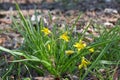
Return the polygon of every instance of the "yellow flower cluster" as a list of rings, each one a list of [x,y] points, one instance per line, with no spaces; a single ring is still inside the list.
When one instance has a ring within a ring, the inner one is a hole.
[[[74,51],[72,50],[67,50],[64,52],[68,55],[70,55],[74,53]]]
[[[74,44],[73,46],[77,48],[79,52],[82,48],[83,50],[86,46],[85,42],[84,44],[80,39],[80,41]]]
[[[91,64],[90,63],[90,61],[86,60],[85,57],[82,57],[81,63],[78,67],[79,69],[83,68],[87,68],[87,65]]]
[[[44,28],[40,31],[44,32],[45,35],[47,35],[51,33],[51,32],[48,28]]]
[[[92,54],[94,52],[94,48],[90,48],[89,50]]]
[[[66,31],[65,33],[63,33],[60,37],[60,39],[62,39],[66,41],[67,42],[69,42],[69,37]]]
[[[47,45],[49,51],[51,48],[50,44]]]
[[[81,39],[80,41],[75,43],[73,46],[79,50],[77,51],[79,51],[85,48],[86,47],[86,43],[84,43]],[[89,63],[91,62],[86,59],[84,58],[86,57],[82,57],[81,63],[78,67],[79,69],[83,68],[87,68],[87,65],[91,64]],[[62,34],[59,38],[65,40],[63,41],[69,42],[69,37],[67,32],[66,32]],[[49,35],[51,32],[48,28],[44,28],[40,31],[44,32],[45,35]],[[72,50],[67,50],[64,52],[68,55],[70,55],[74,53],[76,52]],[[90,48],[89,50],[90,52],[94,52],[94,48]],[[50,46],[50,44],[47,45],[49,51],[51,49]]]

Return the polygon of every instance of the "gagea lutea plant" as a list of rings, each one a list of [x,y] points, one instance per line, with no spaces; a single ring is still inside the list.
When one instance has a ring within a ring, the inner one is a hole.
[[[112,48],[113,42],[118,42],[120,36],[119,35],[119,31],[120,31],[119,27],[116,27],[108,31],[104,31],[104,33],[100,35],[100,37],[95,38],[94,42],[90,43],[84,41],[85,33],[90,25],[90,23],[87,24],[86,27],[81,34],[83,35],[81,35],[77,34],[73,35],[74,32],[69,27],[65,27],[68,29],[61,30],[55,25],[51,28],[48,27],[43,25],[43,23],[42,19],[40,19],[40,23],[36,23],[37,25],[36,29],[29,18],[26,19],[21,12],[18,6],[16,4],[20,18],[20,20],[22,21],[18,22],[14,19],[13,20],[14,28],[18,30],[20,34],[24,37],[24,42],[18,50],[11,50],[4,48],[0,46],[0,50],[10,53],[11,55],[15,57],[13,61],[10,62],[13,63],[20,63],[24,65],[27,69],[29,72],[29,68],[35,69],[37,74],[38,73],[39,73],[43,75],[47,73],[46,72],[54,76],[55,79],[58,80],[62,79],[64,76],[62,75],[66,75],[69,74],[74,75],[74,74],[76,71],[80,80],[84,80],[88,73],[91,72],[92,68],[93,70],[99,62],[103,55],[111,48]],[[7,75],[4,75],[3,79],[4,78],[5,79]],[[94,56],[95,53],[98,56]],[[37,19],[36,22],[38,22]],[[74,24],[73,27],[75,27]]]

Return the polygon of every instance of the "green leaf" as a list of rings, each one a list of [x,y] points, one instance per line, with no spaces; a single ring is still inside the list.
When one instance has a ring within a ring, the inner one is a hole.
[[[118,64],[117,62],[114,61],[100,60],[99,62],[102,64],[112,65],[112,64],[115,64],[115,65]],[[120,63],[119,64],[120,64]]]

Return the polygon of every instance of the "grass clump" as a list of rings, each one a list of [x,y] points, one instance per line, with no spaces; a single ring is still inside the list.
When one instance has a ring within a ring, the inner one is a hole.
[[[14,60],[9,62],[13,62],[12,63],[10,66],[9,71],[2,76],[3,79],[6,79],[7,75],[9,75],[9,74],[13,67],[14,69],[15,64],[18,63],[17,68],[18,68],[18,72],[15,74],[18,76],[20,76],[22,72],[21,73],[23,65],[24,67],[31,78],[32,78],[32,76],[30,72],[31,69],[33,69],[40,75],[44,76],[46,73],[54,76],[55,79],[58,80],[62,79],[66,75],[71,74],[69,75],[74,75],[78,76],[80,80],[84,80],[86,76],[90,73],[92,74],[93,71],[92,70],[96,68],[99,68],[95,66],[107,64],[110,62],[114,64],[114,65],[118,65],[119,64],[118,59],[119,61],[119,49],[120,31],[119,27],[115,27],[110,30],[106,30],[101,33],[99,37],[94,37],[94,41],[91,43],[85,42],[84,40],[86,31],[90,25],[90,23],[88,24],[81,34],[83,35],[75,34],[73,36],[74,31],[70,29],[72,28],[65,27],[67,28],[62,30],[57,29],[57,26],[55,25],[50,29],[47,27],[43,25],[43,22],[41,18],[40,23],[36,20],[37,27],[34,27],[30,19],[25,19],[25,18],[20,11],[20,10],[17,4],[17,7],[19,11],[20,20],[21,20],[18,24],[18,22],[14,20],[14,26],[20,33],[24,38],[24,42],[21,47],[17,50],[11,50],[4,48],[0,46],[0,50],[5,51],[9,53],[14,56]],[[75,23],[73,26],[74,27]]]

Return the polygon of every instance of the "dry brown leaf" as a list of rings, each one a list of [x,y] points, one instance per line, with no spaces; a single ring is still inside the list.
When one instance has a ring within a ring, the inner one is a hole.
[[[0,45],[4,43],[6,39],[7,38],[0,38]]]
[[[117,68],[115,71],[114,75],[113,76],[113,80],[119,80],[120,72],[120,68]]]
[[[7,19],[0,19],[0,23],[11,24],[13,22],[11,20]]]
[[[36,77],[33,79],[38,80],[54,80],[54,78],[50,77]]]

